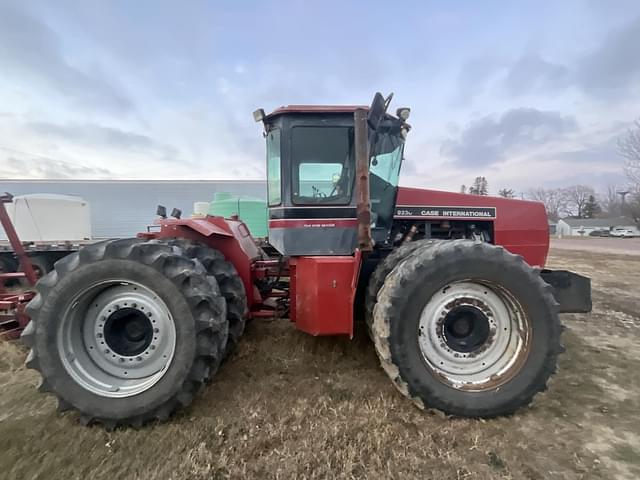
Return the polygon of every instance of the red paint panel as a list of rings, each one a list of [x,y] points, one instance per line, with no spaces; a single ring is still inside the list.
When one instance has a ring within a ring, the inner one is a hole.
[[[334,228],[341,227],[348,228],[357,226],[357,219],[278,219],[274,220],[269,220],[269,228]]]
[[[315,336],[324,335],[353,335],[353,302],[360,266],[360,256],[358,251],[355,256],[340,256],[296,257],[291,259],[291,318],[295,323],[298,329]]]
[[[493,222],[495,240],[495,244],[500,245],[513,253],[522,255],[529,265],[544,267],[549,247],[548,219],[542,203],[516,199],[508,199],[500,197],[481,196],[414,188],[400,187],[398,192],[397,205],[468,207],[496,207],[496,218],[488,221]],[[470,221],[481,220],[465,218],[464,220]]]

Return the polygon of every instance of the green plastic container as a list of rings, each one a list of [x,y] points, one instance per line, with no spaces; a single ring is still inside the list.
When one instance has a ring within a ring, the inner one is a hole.
[[[209,213],[211,215],[222,216],[226,218],[237,214],[240,218],[247,226],[253,237],[265,237],[268,235],[267,218],[267,206],[266,201],[258,198],[248,197],[243,196],[239,197],[225,192],[217,192],[214,196],[214,200],[210,202]]]

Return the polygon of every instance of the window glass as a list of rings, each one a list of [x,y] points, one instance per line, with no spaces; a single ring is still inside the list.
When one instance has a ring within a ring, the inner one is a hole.
[[[280,130],[271,130],[267,136],[267,189],[269,205],[279,205],[281,202],[281,172],[280,149]]]
[[[294,127],[292,131],[291,141],[293,202],[297,204],[333,204],[337,205],[350,203],[355,175],[355,162],[353,154],[353,128],[347,127]]]

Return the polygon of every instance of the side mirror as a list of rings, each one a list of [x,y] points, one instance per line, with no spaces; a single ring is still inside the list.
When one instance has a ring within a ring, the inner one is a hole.
[[[177,208],[173,208],[171,214],[171,216],[177,219],[180,219],[182,214],[182,212],[181,210]]]
[[[375,95],[371,105],[368,112],[367,120],[369,125],[371,129],[376,130],[380,124],[386,113],[392,98],[393,98],[393,93],[390,93],[386,100],[379,91]]]

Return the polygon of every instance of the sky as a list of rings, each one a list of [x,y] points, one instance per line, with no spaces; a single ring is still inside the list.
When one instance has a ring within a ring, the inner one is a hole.
[[[608,185],[624,185],[623,162],[616,152],[616,141],[640,115],[640,4],[637,0],[493,1],[293,1],[92,1],[0,0],[0,178],[151,179],[264,179],[264,140],[250,113],[260,106],[268,111],[285,104],[369,104],[375,92],[395,92],[393,107],[412,107],[401,185],[453,190],[484,175],[492,192],[508,187],[520,192],[539,186],[550,188],[580,183],[603,189]]]

